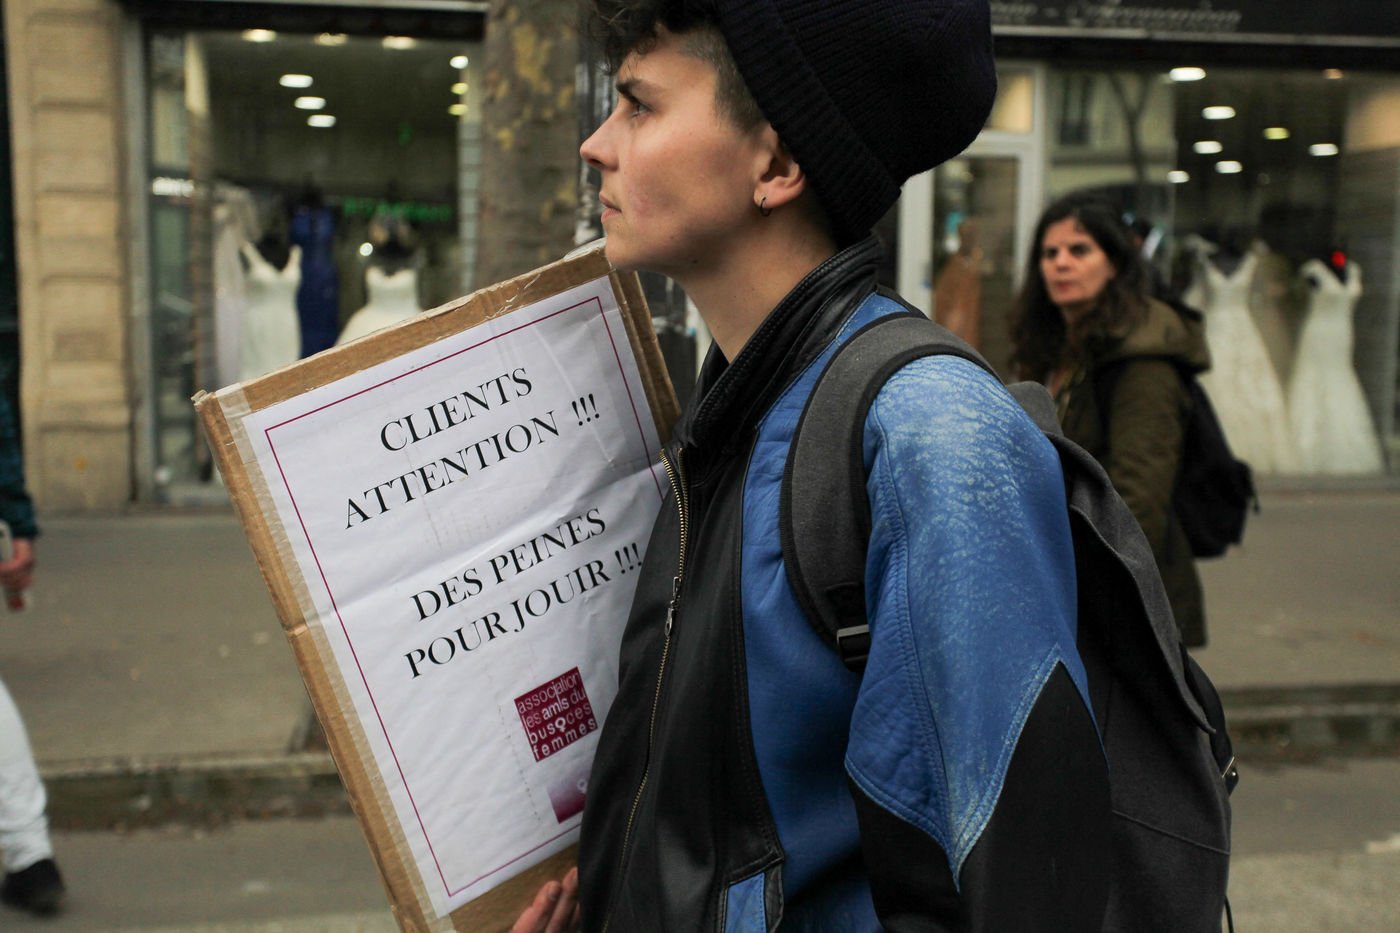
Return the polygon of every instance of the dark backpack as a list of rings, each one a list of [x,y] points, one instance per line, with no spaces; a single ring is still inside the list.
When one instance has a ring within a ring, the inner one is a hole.
[[[1189,392],[1191,409],[1186,423],[1181,464],[1173,499],[1173,509],[1185,532],[1194,556],[1204,558],[1221,556],[1229,546],[1241,541],[1248,511],[1259,509],[1250,466],[1233,455],[1204,388],[1195,376],[1183,374]]]
[[[1053,403],[1042,385],[1021,382],[1008,389],[1055,446],[1064,474],[1078,585],[1078,647],[1087,672],[1090,701],[1109,763],[1115,867],[1104,930],[1218,932],[1225,903],[1231,817],[1229,794],[1238,778],[1218,693],[1182,646],[1151,551],[1139,526],[1095,459],[1061,435]],[[865,559],[871,524],[862,451],[867,409],[889,376],[913,359],[932,354],[953,354],[992,370],[974,349],[918,312],[885,316],[865,326],[840,347],[823,371],[805,407],[790,450],[781,493],[780,524],[785,567],[799,603],[820,636],[838,650],[849,668],[863,672],[870,639],[864,604]]]
[[[1260,510],[1250,465],[1234,456],[1207,394],[1195,373],[1181,366],[1176,366],[1189,396],[1180,466],[1172,500],[1173,512],[1184,530],[1194,558],[1211,558],[1223,555],[1231,544],[1240,544],[1248,514]],[[1120,367],[1116,366],[1097,376],[1095,389],[1101,412],[1105,412]],[[1167,302],[1182,317],[1199,322],[1202,313],[1173,298]]]

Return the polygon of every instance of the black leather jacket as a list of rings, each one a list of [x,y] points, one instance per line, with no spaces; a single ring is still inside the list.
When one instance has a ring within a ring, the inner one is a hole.
[[[730,366],[713,350],[664,456],[673,487],[654,526],[621,648],[619,693],[603,727],[589,786],[579,849],[583,926],[589,931],[718,931],[761,916],[763,926],[817,930],[1090,929],[1084,918],[1101,913],[1108,872],[1087,868],[1106,853],[1107,785],[1097,735],[1062,666],[1047,682],[1023,729],[994,814],[955,883],[942,847],[850,785],[850,848],[796,897],[784,880],[785,854],[758,762],[749,706],[749,679],[772,674],[747,670],[740,587],[745,483],[761,421],[782,393],[830,345],[854,310],[875,291],[879,246],[872,238],[835,256],[806,278],[764,321]],[[1066,844],[1053,854],[1021,833],[1029,806],[1046,808],[1035,820]],[[1072,788],[1045,793],[1040,778],[1052,766]],[[1073,882],[1041,871],[1041,856],[1057,858]],[[844,741],[833,759],[839,773]],[[1062,755],[1080,762],[1066,769]]]

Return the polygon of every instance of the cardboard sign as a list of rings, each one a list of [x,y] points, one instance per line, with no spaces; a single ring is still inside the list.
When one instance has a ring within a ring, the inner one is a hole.
[[[196,404],[403,930],[506,930],[542,882],[571,861],[599,729],[616,692],[617,650],[652,522],[668,487],[656,456],[678,409],[635,276],[614,272],[598,247],[247,383],[196,397]]]

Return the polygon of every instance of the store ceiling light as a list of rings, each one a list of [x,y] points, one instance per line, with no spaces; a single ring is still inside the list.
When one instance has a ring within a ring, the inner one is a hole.
[[[451,92],[455,95],[460,95],[465,94],[468,89],[468,86],[466,82],[458,82],[452,85]]]
[[[318,44],[324,46],[340,46],[345,44],[348,40],[348,36],[343,33],[321,33],[316,36],[314,41]]]
[[[382,45],[386,48],[400,50],[405,50],[414,48],[417,44],[414,38],[406,36],[385,36],[382,40]]]
[[[195,190],[194,182],[189,179],[166,177],[162,176],[152,179],[151,191],[153,195],[172,197],[193,197]]]
[[[1201,140],[1193,144],[1193,149],[1195,153],[1204,155],[1217,154],[1221,152],[1223,148],[1222,144],[1218,141],[1212,140]]]
[[[468,67],[469,63],[469,58],[465,55],[456,55],[450,59],[450,64],[452,68],[460,70]]]
[[[1172,81],[1181,82],[1189,82],[1202,80],[1206,77],[1206,73],[1204,69],[1197,67],[1179,67],[1170,69],[1169,76]]]
[[[247,41],[254,42],[269,42],[274,40],[278,37],[275,30],[255,28],[242,31],[242,38]]]
[[[329,128],[336,125],[336,117],[329,114],[313,114],[308,117],[307,122],[309,126],[320,128]]]
[[[1344,76],[1343,72],[1339,69],[1333,68],[1323,70],[1323,77],[1330,80],[1335,80],[1343,78]]]
[[[1202,116],[1208,120],[1225,120],[1235,118],[1236,112],[1232,106],[1221,106],[1211,106],[1205,107],[1202,111]]]
[[[310,87],[313,83],[313,77],[303,74],[284,74],[279,79],[280,86],[290,88],[305,88]]]
[[[448,107],[448,111],[451,115],[456,116],[464,115],[467,111],[467,106],[463,103],[458,102],[453,104]]]
[[[1289,138],[1291,134],[1288,128],[1280,126],[1266,127],[1263,131],[1264,138],[1270,140],[1285,140]]]
[[[1318,143],[1309,146],[1309,153],[1314,156],[1325,157],[1338,155],[1339,151],[1339,147],[1335,144],[1331,143]]]
[[[1239,174],[1244,170],[1241,162],[1230,160],[1224,160],[1216,163],[1215,168],[1216,172],[1222,174]]]
[[[367,258],[373,254],[374,250],[372,243],[368,242],[363,242],[358,251],[360,256]]]
[[[1172,170],[1167,173],[1167,181],[1174,184],[1181,184],[1190,181],[1190,176],[1188,172],[1181,170]]]
[[[312,96],[297,97],[293,104],[297,109],[310,110],[322,110],[326,105],[326,101],[324,98]]]

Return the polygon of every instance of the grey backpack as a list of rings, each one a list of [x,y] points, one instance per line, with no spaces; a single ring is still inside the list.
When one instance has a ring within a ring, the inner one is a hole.
[[[1238,776],[1219,698],[1213,684],[1182,646],[1149,544],[1098,462],[1062,435],[1049,394],[1037,383],[1018,383],[1007,388],[1055,446],[1063,469],[1078,581],[1078,647],[1087,672],[1091,704],[1109,762],[1115,870],[1104,930],[1218,933],[1226,902],[1231,816],[1229,796]],[[796,429],[784,475],[780,508],[781,538],[788,579],[809,621],[851,669],[862,672],[870,644],[864,601],[865,556],[871,527],[863,458],[863,430],[868,409],[888,377],[911,360],[930,354],[952,354],[992,369],[974,349],[916,311],[882,317],[862,328],[839,348],[819,378]]]

